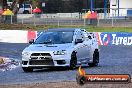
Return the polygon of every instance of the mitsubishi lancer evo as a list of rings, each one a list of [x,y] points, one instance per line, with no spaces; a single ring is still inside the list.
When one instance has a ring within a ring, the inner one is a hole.
[[[78,28],[58,28],[54,29],[49,29],[46,31],[40,34],[37,39],[29,41],[30,45],[23,50],[22,55],[22,68],[24,71],[25,72],[32,72],[34,68],[35,69],[57,67],[70,67],[71,69],[75,69],[78,65],[87,64],[90,66],[97,66],[99,62],[99,47],[96,39],[96,35],[97,34],[88,32],[84,29]]]

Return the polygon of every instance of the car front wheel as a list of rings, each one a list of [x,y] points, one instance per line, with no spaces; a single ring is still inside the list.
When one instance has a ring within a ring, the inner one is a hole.
[[[71,58],[70,65],[70,69],[75,69],[77,64],[77,60],[76,53],[72,53]]]

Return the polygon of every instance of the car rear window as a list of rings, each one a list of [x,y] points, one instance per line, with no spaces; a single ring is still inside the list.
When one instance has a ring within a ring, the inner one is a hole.
[[[24,8],[22,7],[27,8],[31,8],[29,4],[25,4],[24,6],[24,4],[20,4],[19,7],[20,8]]]
[[[26,5],[23,7],[27,8],[30,8],[30,5]]]
[[[23,8],[23,5],[21,4],[20,3],[19,8]]]

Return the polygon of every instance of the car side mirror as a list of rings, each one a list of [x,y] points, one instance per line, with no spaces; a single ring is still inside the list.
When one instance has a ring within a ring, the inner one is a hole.
[[[92,37],[90,36],[87,37],[90,39],[92,39]]]
[[[34,43],[34,39],[30,39],[32,40],[29,40],[29,44],[30,44]]]
[[[82,43],[84,41],[81,39],[76,39],[75,44]]]

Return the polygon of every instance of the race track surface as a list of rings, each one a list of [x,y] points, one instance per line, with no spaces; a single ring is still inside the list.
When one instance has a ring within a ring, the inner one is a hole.
[[[98,67],[93,67],[83,66],[83,67],[89,75],[90,74],[130,74],[132,77],[132,46],[100,46],[100,62]],[[59,68],[53,69],[45,69],[35,70],[34,72],[30,73],[26,73],[20,68],[22,67],[19,67],[13,70],[4,72],[0,72],[0,85],[5,84],[21,84],[26,83],[43,82],[52,82],[69,81],[75,81],[75,77],[77,72],[77,68],[76,70],[70,70],[66,68],[58,69]],[[4,43],[0,43],[0,56],[9,57],[20,60],[21,62],[21,53],[23,49],[27,46],[29,45],[27,44],[16,44]]]

